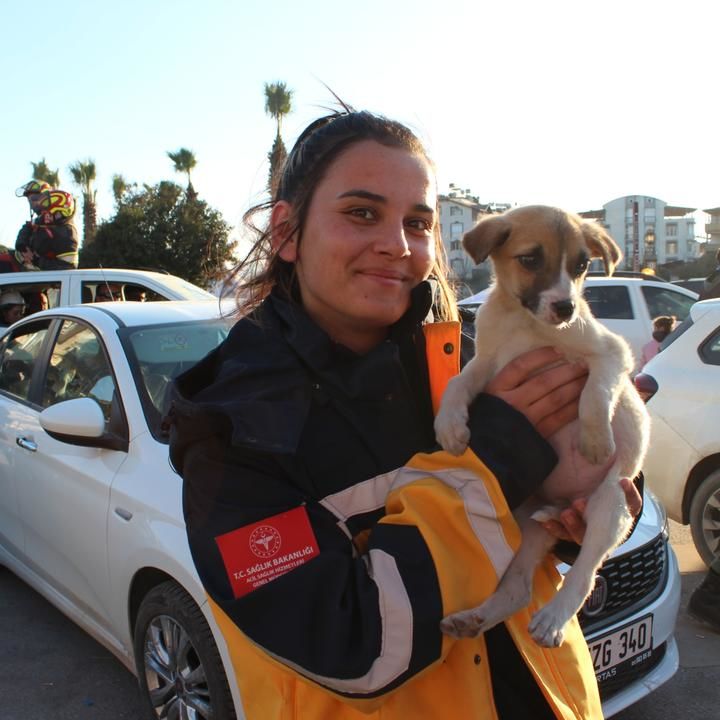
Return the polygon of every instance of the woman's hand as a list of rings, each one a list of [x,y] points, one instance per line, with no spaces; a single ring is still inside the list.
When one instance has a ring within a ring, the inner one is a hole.
[[[577,418],[579,399],[587,377],[587,368],[579,364],[568,363],[553,347],[543,347],[520,355],[503,368],[486,387],[485,392],[497,396],[525,415],[544,438],[548,438],[565,425]]]
[[[572,503],[571,507],[561,512],[560,520],[552,520],[542,523],[543,527],[559,540],[569,540],[579,545],[582,543],[586,529],[584,514],[587,504],[587,499],[578,499]],[[627,506],[631,516],[636,517],[642,510],[642,498],[635,484],[629,478],[621,478],[620,483],[625,495]]]

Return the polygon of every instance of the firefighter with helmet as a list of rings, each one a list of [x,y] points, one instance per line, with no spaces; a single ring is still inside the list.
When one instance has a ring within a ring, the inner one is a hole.
[[[57,189],[48,189],[39,193],[39,197],[36,201],[38,215],[32,229],[27,245],[33,254],[33,263],[35,267],[42,270],[69,269],[78,267],[78,233],[73,221],[76,207],[73,195],[65,191]],[[16,243],[16,251],[20,249]]]
[[[42,193],[52,189],[48,183],[40,180],[33,179],[16,190],[16,196],[27,198],[30,209],[31,218],[22,225],[16,239],[15,250],[9,250],[0,254],[0,272],[15,272],[28,269],[34,269],[33,261],[35,256],[30,248],[30,239],[37,224],[40,220],[40,213],[39,204]]]

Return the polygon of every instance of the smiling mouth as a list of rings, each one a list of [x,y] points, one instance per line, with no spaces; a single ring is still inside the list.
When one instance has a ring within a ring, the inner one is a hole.
[[[382,281],[395,283],[407,281],[407,276],[401,273],[385,270],[367,269],[358,272],[362,276],[363,276]]]

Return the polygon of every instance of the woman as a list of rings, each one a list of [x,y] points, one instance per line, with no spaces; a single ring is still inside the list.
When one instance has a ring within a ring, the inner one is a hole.
[[[177,381],[171,421],[171,459],[184,480],[184,506],[191,551],[216,618],[229,644],[247,718],[260,718],[589,718],[601,716],[592,665],[577,624],[561,649],[541,650],[526,638],[527,615],[473,640],[455,641],[440,634],[438,623],[448,611],[475,605],[495,587],[497,554],[485,552],[484,539],[504,555],[517,539],[500,486],[514,505],[532,491],[556,461],[543,438],[575,416],[585,372],[568,364],[526,378],[558,357],[549,348],[528,354],[507,368],[473,406],[473,448],[459,460],[440,453],[422,455],[434,449],[433,408],[448,374],[457,371],[458,338],[453,323],[424,323],[433,307],[439,319],[453,319],[453,304],[444,271],[434,171],[418,139],[405,126],[370,114],[347,111],[319,119],[303,132],[290,154],[270,210],[269,224],[240,270],[258,270],[239,287],[241,318],[223,345]],[[538,584],[540,595],[551,593],[557,578],[549,561]],[[581,536],[582,524],[577,513],[568,512],[567,530]]]

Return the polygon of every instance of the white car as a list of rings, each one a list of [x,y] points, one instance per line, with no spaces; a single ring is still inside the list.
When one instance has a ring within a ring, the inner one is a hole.
[[[610,330],[623,337],[629,343],[634,355],[638,370],[642,347],[652,338],[652,319],[661,315],[673,315],[680,322],[686,318],[690,308],[698,300],[698,294],[680,286],[650,276],[634,277],[615,275],[611,277],[588,275],[584,284],[584,295],[594,316]],[[474,309],[483,302],[490,290],[486,289],[457,303],[460,308]]]
[[[700,556],[709,564],[720,552],[720,298],[696,303],[691,309],[688,319],[665,340],[658,355],[649,362],[635,379],[636,386],[646,400],[651,419],[651,442],[644,470],[647,481],[663,503],[671,519],[690,526],[694,542]]]
[[[125,268],[104,268],[84,269],[29,271],[0,274],[0,292],[13,291],[21,292],[25,299],[30,313],[36,311],[40,292],[47,298],[49,308],[99,301],[101,291],[112,291],[115,300],[137,299],[142,292],[146,301],[185,300],[210,300],[216,296],[179,277],[166,273]]]
[[[0,341],[0,560],[116,655],[138,678],[148,717],[239,718],[243,716],[237,685],[226,678],[233,677],[227,648],[210,611],[189,552],[181,508],[181,480],[170,468],[162,422],[170,381],[223,340],[229,330],[215,303],[180,302],[93,304],[44,311],[14,324]],[[608,559],[580,616],[601,686],[606,717],[619,711],[671,678],[679,665],[673,632],[681,593],[677,563],[668,541],[665,515],[647,492],[643,511],[631,538]]]

